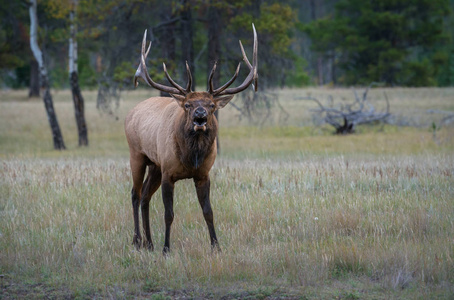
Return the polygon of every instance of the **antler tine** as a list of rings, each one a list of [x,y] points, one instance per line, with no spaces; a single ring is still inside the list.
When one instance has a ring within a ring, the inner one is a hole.
[[[257,68],[257,60],[258,62],[257,55],[258,50],[257,35],[256,30],[254,24],[252,24],[254,37],[253,53],[252,66],[247,57],[243,47],[241,41],[239,42],[241,50],[243,57],[243,59],[248,67],[249,67],[250,71],[244,82],[237,87],[233,88],[226,88],[236,79],[237,73],[236,73],[229,82],[222,87],[214,91],[215,96],[226,95],[230,95],[238,93],[246,89],[252,83],[254,86],[256,92],[257,90],[258,77]],[[239,66],[236,71],[239,72]]]
[[[208,84],[209,88],[208,92],[211,94],[214,94],[214,88],[212,80],[217,66],[217,62],[215,61],[213,65],[213,67],[210,73],[208,80]]]
[[[144,41],[146,42],[146,38],[147,30],[145,30],[144,37],[142,44],[142,55],[144,52],[146,43],[144,43]],[[145,53],[145,58],[147,57],[150,51],[152,43],[152,41],[150,41],[147,51]]]
[[[173,80],[168,73],[165,63],[163,63],[163,69],[167,79],[174,87],[180,91],[180,94],[185,95],[187,94],[186,90],[184,89]]]
[[[250,69],[252,69],[252,66],[249,61],[247,57],[242,44],[240,40],[239,42],[240,46],[243,57],[243,59],[249,68]],[[254,81],[252,84],[256,92],[258,89],[258,77],[257,70],[255,70]],[[254,43],[254,49],[253,53],[257,54],[257,45],[258,44]],[[253,61],[254,63],[254,58],[257,59],[257,55],[253,56]],[[257,65],[256,61],[255,64],[256,65]],[[255,31],[254,32],[255,34]]]
[[[151,41],[146,52],[145,50],[146,46],[146,42],[147,30],[145,30],[141,50],[141,58],[139,66],[135,74],[134,79],[134,86],[137,87],[138,83],[138,77],[142,78],[148,85],[159,90],[172,94],[180,94],[184,95],[186,94],[184,90],[179,90],[179,89],[167,86],[154,82],[149,75],[146,65],[146,58],[148,55],[151,48]]]
[[[186,89],[186,93],[190,93],[192,90],[192,75],[190,69],[190,68],[187,61],[186,62],[186,66],[188,81]]]
[[[243,46],[241,40],[239,40],[239,43],[240,47],[243,57],[243,59],[249,68],[250,69],[252,69],[252,66],[249,61],[247,57]]]
[[[241,65],[241,61],[238,65],[236,70],[234,74],[230,80],[229,81],[219,88],[212,92],[213,96],[216,96],[220,94],[232,84],[236,79],[239,73]],[[210,83],[210,87],[212,88],[212,80]]]
[[[142,78],[149,84],[147,79],[145,75],[144,77],[143,66],[145,66],[145,59],[147,56],[151,47],[151,41],[150,43],[147,51],[145,53],[147,29],[145,30],[143,39],[141,47],[141,58],[139,66],[137,70],[136,71],[134,78],[134,86],[137,87],[138,85],[138,78],[140,77]]]
[[[253,63],[255,67],[254,72],[254,81],[253,85],[254,87],[256,93],[258,89],[258,73],[257,69],[258,61],[258,50],[257,35],[254,24],[252,24],[253,29],[254,33],[254,38],[253,57]]]

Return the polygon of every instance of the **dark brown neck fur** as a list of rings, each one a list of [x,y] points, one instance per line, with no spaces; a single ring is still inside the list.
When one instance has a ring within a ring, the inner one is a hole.
[[[207,123],[207,127],[205,131],[194,131],[194,127],[191,120],[187,119],[179,124],[175,137],[176,147],[181,162],[187,169],[198,169],[202,164],[207,156],[213,151],[214,143],[217,133],[218,128],[217,123],[213,116]]]

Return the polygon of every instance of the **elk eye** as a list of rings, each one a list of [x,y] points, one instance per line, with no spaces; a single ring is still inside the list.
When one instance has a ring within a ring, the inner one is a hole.
[[[210,106],[211,109],[214,109],[215,108],[215,104],[213,103],[211,103]]]
[[[185,103],[184,106],[187,110],[188,109],[192,106],[188,103]]]

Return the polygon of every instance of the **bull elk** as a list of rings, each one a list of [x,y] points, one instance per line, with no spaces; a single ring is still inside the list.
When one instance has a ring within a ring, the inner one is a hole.
[[[218,109],[222,108],[232,99],[234,95],[246,89],[252,84],[257,91],[257,33],[252,24],[254,37],[253,54],[252,64],[250,63],[240,42],[243,59],[249,69],[249,73],[243,82],[237,87],[230,87],[237,77],[240,69],[240,62],[233,77],[221,87],[214,89],[212,79],[217,66],[215,62],[208,79],[208,92],[195,92],[191,90],[192,77],[187,62],[186,66],[188,81],[186,88],[181,87],[169,75],[163,62],[163,68],[165,75],[171,86],[160,84],[152,80],[147,70],[145,61],[151,47],[151,42],[146,52],[146,30],[143,38],[140,64],[133,79],[136,87],[140,76],[150,87],[169,93],[173,97],[153,97],[141,102],[128,113],[125,120],[125,130],[130,152],[130,161],[133,183],[131,195],[132,199],[134,226],[133,244],[138,248],[142,246],[151,250],[154,249],[150,231],[149,210],[149,203],[152,196],[161,185],[162,197],[165,209],[165,237],[163,253],[168,253],[170,249],[170,230],[174,218],[173,203],[174,186],[176,181],[190,178],[194,181],[197,195],[208,229],[212,248],[219,248],[213,221],[213,214],[210,202],[210,185],[209,172],[214,163],[217,153],[216,138],[218,130],[218,125],[214,112]],[[141,209],[142,221],[145,238],[142,243],[139,222],[139,205]],[[144,182],[147,166],[148,173]]]

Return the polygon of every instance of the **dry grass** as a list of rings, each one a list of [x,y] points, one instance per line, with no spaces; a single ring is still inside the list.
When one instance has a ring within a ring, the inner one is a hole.
[[[0,101],[0,250],[0,274],[4,275],[1,289],[3,298],[39,297],[172,298],[326,298],[356,299],[423,298],[451,298],[454,292],[454,165],[452,132],[446,129],[438,133],[443,142],[437,143],[427,129],[406,129],[386,127],[381,131],[370,129],[357,136],[337,137],[292,124],[286,127],[269,126],[259,129],[226,121],[222,131],[222,153],[212,171],[212,200],[222,253],[211,253],[207,231],[191,181],[178,182],[175,191],[175,219],[171,238],[172,253],[166,260],[160,252],[136,251],[132,245],[132,217],[129,193],[131,187],[126,145],[121,122],[98,114],[94,107],[94,92],[88,94],[87,115],[90,131],[90,148],[77,149],[71,102],[63,100],[69,93],[60,91],[55,97],[58,112],[69,150],[61,153],[53,151],[41,101],[9,100],[22,97],[16,94]],[[159,190],[151,202],[152,235],[157,249],[162,247],[164,228],[162,203]],[[389,90],[402,95],[403,102],[415,96],[414,90]],[[120,120],[135,101],[123,101],[118,112]],[[444,98],[445,90],[437,90],[442,109],[454,104]],[[412,100],[423,107],[427,98]],[[290,95],[296,91],[281,91]],[[222,119],[232,113],[227,110]]]

